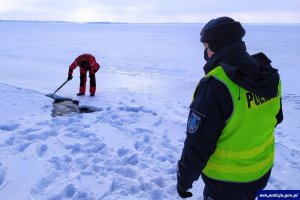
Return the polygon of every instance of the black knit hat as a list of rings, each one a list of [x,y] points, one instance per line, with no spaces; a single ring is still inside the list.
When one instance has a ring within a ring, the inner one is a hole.
[[[215,52],[216,52],[229,44],[234,42],[241,41],[243,36],[245,35],[245,30],[240,23],[236,21],[229,17],[218,17],[220,18],[213,19],[208,22],[203,28],[201,31],[200,35],[201,35],[200,41],[203,43],[208,43],[211,50]]]

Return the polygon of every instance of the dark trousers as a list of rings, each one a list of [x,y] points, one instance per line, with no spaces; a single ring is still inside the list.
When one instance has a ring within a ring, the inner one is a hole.
[[[80,68],[80,85],[79,92],[85,94],[86,88],[86,82],[87,76],[86,78],[87,71],[89,71],[90,83],[90,90],[89,90],[91,94],[94,94],[96,91],[96,79],[95,74],[91,74],[89,70],[86,70],[82,68]]]
[[[256,192],[250,193],[245,193],[238,191],[231,191],[221,187],[215,186],[209,185],[211,186],[205,185],[203,193],[204,199],[205,200],[255,200],[256,196]]]
[[[203,192],[204,200],[255,200],[258,191],[264,189],[266,186],[268,182],[271,172],[271,168],[267,173],[257,180],[251,182],[243,183],[225,182],[212,179],[203,174],[201,176],[205,184],[204,190]]]

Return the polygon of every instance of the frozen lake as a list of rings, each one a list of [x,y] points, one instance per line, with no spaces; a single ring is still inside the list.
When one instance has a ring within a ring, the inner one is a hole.
[[[47,199],[51,200],[72,199],[106,199],[179,199],[176,192],[176,165],[181,152],[184,139],[189,105],[196,85],[203,75],[203,47],[199,40],[199,35],[203,24],[100,24],[17,22],[0,22],[0,70],[0,91],[4,98],[0,102],[0,199],[17,200]],[[297,61],[300,54],[300,25],[263,25],[245,24],[246,34],[245,39],[250,55],[262,51],[272,60],[273,66],[278,69],[282,79],[284,122],[276,128],[276,155],[274,168],[267,189],[300,189],[300,167],[300,89],[297,83],[300,76],[300,65]],[[53,100],[44,95],[54,91],[67,77],[68,67],[78,55],[84,53],[92,53],[102,67],[97,74],[97,92],[95,97],[77,97],[79,78],[78,68],[73,74],[74,78],[57,94],[79,100],[81,105],[96,107],[100,112],[81,114],[76,113],[52,119],[51,114]],[[192,199],[202,199],[202,182],[198,181],[191,190],[194,194]]]

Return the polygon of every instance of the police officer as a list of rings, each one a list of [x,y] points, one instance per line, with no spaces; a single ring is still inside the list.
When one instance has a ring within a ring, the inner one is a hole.
[[[283,119],[281,104],[281,85],[278,71],[270,65],[271,62],[262,52],[251,56],[246,52],[246,46],[242,39],[246,32],[240,23],[227,16],[210,20],[203,28],[200,35],[200,39],[204,46],[204,57],[207,62],[204,67],[205,76],[201,79],[196,88],[191,106],[187,124],[187,131],[182,154],[177,167],[177,190],[180,197],[187,198],[193,196],[189,190],[194,182],[201,176],[205,184],[203,195],[205,200],[255,200],[257,191],[263,189],[267,184],[274,161],[274,129]]]
[[[73,70],[78,66],[80,66],[80,82],[79,93],[76,95],[80,96],[85,95],[86,87],[86,76],[87,72],[89,72],[90,82],[90,96],[94,96],[96,91],[96,79],[95,75],[98,70],[99,70],[100,66],[96,61],[95,57],[93,55],[89,54],[81,54],[83,55],[79,55],[69,67],[68,76],[68,80],[70,80],[73,78],[72,73],[73,75]]]

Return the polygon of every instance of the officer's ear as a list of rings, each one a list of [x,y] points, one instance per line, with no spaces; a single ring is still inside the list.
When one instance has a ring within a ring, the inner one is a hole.
[[[203,43],[204,47],[207,52],[207,53],[208,58],[211,58],[215,53],[211,48],[209,44],[207,43]]]

